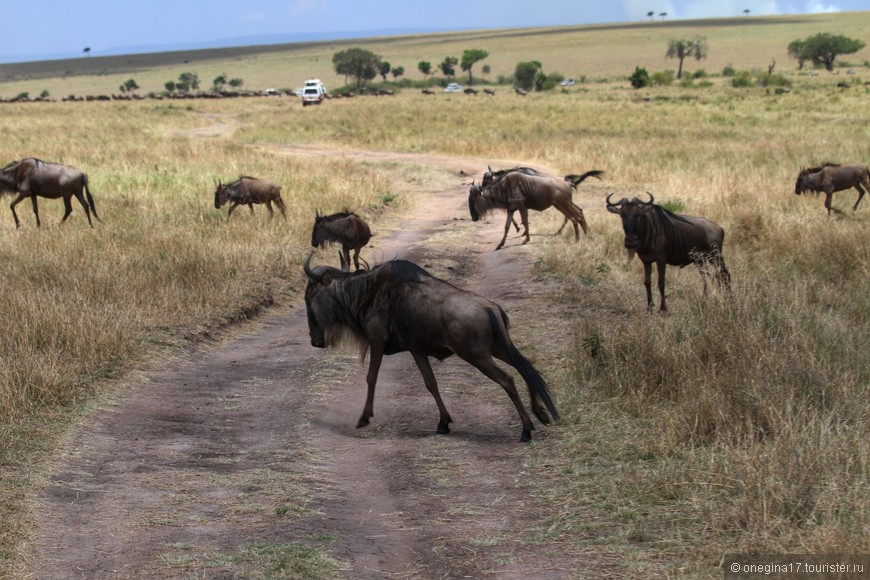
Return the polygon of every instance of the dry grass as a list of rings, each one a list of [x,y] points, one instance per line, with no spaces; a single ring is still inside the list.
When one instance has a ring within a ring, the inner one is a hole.
[[[638,562],[664,559],[677,571],[708,574],[723,553],[741,551],[867,553],[868,537],[868,346],[868,200],[853,214],[854,192],[835,194],[834,205],[847,210],[843,216],[826,217],[821,198],[792,194],[797,167],[824,161],[869,161],[865,85],[838,91],[834,79],[791,75],[797,81],[792,94],[778,96],[761,89],[733,90],[720,78],[710,88],[665,88],[636,92],[617,82],[522,99],[504,93],[492,99],[442,95],[430,99],[408,92],[393,99],[335,101],[304,110],[288,98],[226,102],[3,105],[1,159],[35,155],[86,169],[103,223],[88,229],[79,207],[61,228],[59,202],[42,201],[43,228],[37,231],[28,208],[19,205],[25,226],[17,232],[8,213],[0,213],[0,251],[7,274],[0,282],[3,348],[0,358],[0,434],[3,474],[0,520],[27,522],[20,505],[49,430],[37,418],[88,400],[107,378],[116,377],[149,355],[255,311],[272,298],[297,291],[313,210],[355,208],[373,219],[396,194],[422,187],[427,177],[417,168],[375,165],[328,157],[309,161],[266,154],[240,142],[345,146],[522,160],[563,174],[604,168],[606,181],[584,183],[578,196],[592,230],[578,245],[549,235],[532,237],[542,268],[559,277],[566,290],[552,299],[571,314],[565,349],[534,353],[556,391],[565,420],[542,462],[560,471],[562,484],[551,496],[560,509],[549,535],[583,545],[588,524],[577,515],[590,506],[625,524],[601,539]],[[610,190],[629,197],[651,190],[659,201],[675,201],[722,224],[727,232],[725,252],[735,292],[702,299],[697,272],[668,270],[669,315],[646,315],[640,265],[625,263],[618,220],[603,210],[603,198]],[[212,206],[213,178],[231,179],[241,173],[267,177],[283,185],[288,220],[238,210],[230,223]],[[218,118],[242,123],[233,138],[194,139],[168,136],[211,124]],[[0,570],[22,534],[20,525],[0,529]],[[561,219],[547,214],[532,216],[533,234],[555,230]],[[543,336],[556,331],[551,323],[533,318],[526,323]],[[664,52],[657,36],[643,50]],[[743,52],[728,62],[743,68]]]

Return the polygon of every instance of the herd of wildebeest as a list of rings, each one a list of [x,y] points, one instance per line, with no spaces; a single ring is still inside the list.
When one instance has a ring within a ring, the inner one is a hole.
[[[495,364],[494,358],[513,366],[526,381],[533,413],[544,425],[559,417],[544,379],[511,342],[508,317],[498,304],[436,277],[410,261],[396,259],[371,267],[360,267],[359,253],[373,235],[363,219],[349,211],[326,215],[317,210],[312,230],[312,247],[340,244],[340,267],[312,266],[310,253],[303,266],[308,281],[305,298],[311,344],[321,349],[347,340],[357,345],[363,355],[368,351],[367,398],[357,428],[367,426],[373,414],[374,389],[383,355],[410,352],[440,412],[437,433],[449,433],[452,420],[442,401],[430,363],[430,356],[440,360],[456,354],[506,390],[522,421],[521,441],[530,441],[534,426],[522,403],[512,377]],[[660,311],[666,311],[665,270],[667,265],[683,267],[694,263],[701,269],[705,293],[709,274],[726,290],[731,282],[722,254],[725,230],[706,218],[677,214],[655,203],[649,192],[646,200],[624,198],[614,202],[612,193],[606,196],[606,210],[620,216],[629,258],[637,255],[643,264],[648,309],[652,311],[651,266],[657,264]],[[473,222],[496,209],[507,211],[504,234],[496,250],[503,247],[511,225],[520,231],[513,214],[520,212],[525,245],[529,240],[528,210],[543,211],[553,206],[565,216],[559,232],[571,221],[577,241],[580,230],[589,231],[582,209],[573,202],[573,193],[586,178],[602,176],[600,169],[559,178],[525,166],[495,171],[488,167],[480,184],[472,181],[468,201]],[[38,197],[65,201],[64,222],[72,212],[71,197],[75,197],[83,207],[90,226],[98,217],[86,174],[74,167],[28,158],[7,164],[0,172],[0,194],[18,194],[10,205],[17,228],[21,225],[14,206],[29,197],[39,227]],[[810,191],[825,194],[826,210],[840,212],[830,204],[834,192],[855,188],[859,195],[852,209],[856,210],[870,182],[867,164],[828,164],[799,170],[794,194]],[[272,216],[272,203],[286,216],[279,186],[264,179],[244,176],[229,184],[216,183],[215,208],[230,204],[227,217],[240,205],[264,204]],[[351,272],[351,249],[355,270]]]

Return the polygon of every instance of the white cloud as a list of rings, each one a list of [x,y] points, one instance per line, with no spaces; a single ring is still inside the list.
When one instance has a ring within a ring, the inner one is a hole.
[[[826,5],[822,3],[818,2],[808,2],[806,6],[806,13],[826,13],[839,12],[843,11],[838,7],[833,5]]]
[[[290,4],[289,11],[290,15],[295,16],[300,16],[315,13],[327,11],[327,4],[326,0],[296,0]]]

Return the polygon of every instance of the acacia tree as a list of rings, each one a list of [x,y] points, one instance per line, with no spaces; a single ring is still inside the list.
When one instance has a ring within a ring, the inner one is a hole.
[[[447,56],[438,66],[438,67],[447,78],[451,77],[455,75],[455,67],[460,61],[455,57],[451,57]]]
[[[352,48],[338,52],[333,55],[333,64],[337,73],[355,78],[356,80],[357,91],[361,93],[366,81],[376,78],[381,60],[379,56],[367,50],[359,48]]]
[[[425,76],[423,77],[427,77],[432,74],[432,67],[430,62],[426,61],[420,61],[418,64],[418,70]]]
[[[460,66],[463,71],[467,71],[469,74],[469,85],[473,85],[472,68],[475,63],[488,57],[488,51],[477,49],[470,49],[463,52]]]
[[[692,39],[674,39],[670,41],[666,54],[666,58],[675,58],[679,59],[679,65],[677,75],[677,79],[681,78],[684,60],[688,57],[692,57],[698,60],[707,57],[707,48],[706,39],[697,35]]]
[[[852,39],[841,35],[832,35],[828,33],[820,33],[803,40],[795,40],[788,45],[788,55],[798,60],[799,68],[802,69],[805,62],[810,61],[817,66],[824,65],[828,71],[832,71],[834,62],[837,56],[843,54],[852,54],[864,48],[865,43],[859,40]]]

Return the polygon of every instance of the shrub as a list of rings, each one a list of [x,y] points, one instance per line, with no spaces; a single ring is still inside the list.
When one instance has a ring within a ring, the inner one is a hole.
[[[652,74],[651,80],[653,85],[660,86],[670,86],[673,82],[675,78],[675,73],[671,70],[666,70],[664,71],[659,71]]]
[[[629,78],[629,82],[630,81],[633,88],[638,89],[646,87],[651,84],[649,75],[645,68],[637,67],[634,72]]]
[[[727,77],[731,77],[735,76],[736,72],[736,71],[731,65],[727,65],[723,68],[722,72],[722,76]]]
[[[738,88],[750,87],[753,84],[752,79],[752,74],[748,71],[740,71],[735,74],[732,79],[732,86]]]

